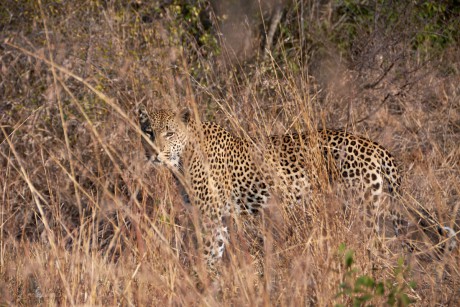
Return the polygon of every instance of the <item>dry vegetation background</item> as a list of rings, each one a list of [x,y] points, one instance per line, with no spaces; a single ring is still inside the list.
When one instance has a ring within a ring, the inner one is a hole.
[[[4,1],[0,3],[0,244],[0,305],[252,305],[349,305],[366,293],[374,304],[406,304],[405,295],[419,306],[458,306],[460,298],[459,250],[437,256],[433,241],[416,230],[419,249],[412,253],[401,248],[400,239],[382,234],[377,237],[363,226],[362,209],[345,200],[339,188],[326,184],[323,191],[315,191],[318,201],[292,220],[276,213],[277,202],[263,214],[260,232],[264,237],[265,276],[258,278],[250,251],[255,237],[243,230],[231,230],[231,247],[226,250],[220,276],[210,281],[199,267],[199,253],[193,243],[194,226],[169,173],[146,164],[136,123],[135,107],[142,100],[151,107],[197,107],[202,120],[217,121],[237,135],[248,135],[254,140],[290,129],[314,127],[344,128],[379,142],[393,152],[404,173],[402,207],[417,209],[423,206],[441,222],[458,231],[460,196],[460,106],[459,1],[453,1],[236,1],[110,1],[94,0],[72,1]],[[295,223],[295,234],[285,241],[282,228]],[[340,295],[342,283],[359,292]]]

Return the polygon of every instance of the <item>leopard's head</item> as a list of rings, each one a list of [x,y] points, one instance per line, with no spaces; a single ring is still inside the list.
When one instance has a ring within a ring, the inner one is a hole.
[[[176,113],[171,110],[158,110],[148,113],[142,106],[139,110],[139,120],[141,129],[148,137],[154,146],[143,140],[143,145],[146,150],[147,158],[155,164],[167,165],[177,170],[181,170],[181,155],[187,143],[188,139],[187,126],[190,120],[190,111],[186,110]]]

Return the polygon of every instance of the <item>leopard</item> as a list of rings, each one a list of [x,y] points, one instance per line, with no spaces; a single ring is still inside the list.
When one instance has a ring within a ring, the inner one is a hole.
[[[148,160],[157,166],[164,166],[170,170],[180,187],[185,201],[198,211],[204,259],[209,267],[213,268],[222,257],[228,240],[228,230],[223,220],[231,215],[256,215],[267,206],[269,200],[276,193],[284,194],[287,203],[296,203],[309,192],[315,184],[318,174],[310,168],[313,145],[321,153],[323,165],[332,180],[338,180],[346,187],[361,191],[362,198],[375,206],[386,191],[395,197],[399,194],[402,176],[393,155],[381,145],[364,137],[342,130],[320,129],[315,132],[293,132],[270,136],[263,151],[245,138],[234,135],[215,122],[202,122],[187,108],[177,112],[171,109],[156,109],[150,112],[142,104],[138,108],[138,114],[143,146]],[[451,237],[455,235],[454,231],[447,226],[438,225],[439,232]],[[392,212],[395,233],[398,234],[398,222],[402,215]]]

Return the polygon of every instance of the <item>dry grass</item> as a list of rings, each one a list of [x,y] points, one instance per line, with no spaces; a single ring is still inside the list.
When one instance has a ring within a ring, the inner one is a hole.
[[[0,305],[310,305],[324,306],[352,301],[336,296],[347,272],[339,248],[342,243],[354,251],[354,267],[359,275],[367,275],[378,281],[386,280],[402,285],[414,280],[418,285],[415,290],[403,290],[420,306],[457,305],[460,300],[459,250],[437,256],[433,241],[417,229],[414,236],[421,241],[417,252],[408,254],[394,236],[377,235],[364,226],[363,210],[338,187],[325,184],[323,190],[312,192],[316,201],[292,217],[284,216],[277,198],[256,222],[257,228],[243,227],[239,221],[230,221],[231,244],[225,253],[220,276],[211,281],[202,266],[199,248],[194,243],[195,231],[189,209],[185,208],[168,171],[155,169],[145,162],[135,115],[136,103],[142,100],[152,107],[196,107],[202,120],[215,120],[237,135],[262,143],[267,135],[294,129],[310,130],[320,126],[347,129],[375,140],[392,151],[404,172],[403,197],[398,203],[412,210],[424,206],[443,224],[459,230],[460,180],[460,103],[458,54],[446,50],[443,54],[444,66],[438,66],[434,60],[419,67],[411,62],[385,73],[378,86],[365,87],[381,77],[384,64],[370,62],[368,70],[347,67],[346,61],[330,55],[309,66],[286,50],[280,51],[285,61],[269,57],[247,66],[226,62],[226,52],[214,57],[197,50],[184,50],[180,44],[182,37],[172,27],[174,15],[166,9],[159,18],[143,22],[141,8],[133,9],[118,3],[112,6],[93,1],[83,4],[24,3],[21,10],[12,4],[7,10],[13,17],[7,24],[2,17],[0,65],[0,188],[1,192],[0,243]],[[257,265],[251,255],[255,239],[254,231],[264,238],[265,275],[261,278],[255,273]],[[405,274],[394,273],[399,258],[404,259]]]

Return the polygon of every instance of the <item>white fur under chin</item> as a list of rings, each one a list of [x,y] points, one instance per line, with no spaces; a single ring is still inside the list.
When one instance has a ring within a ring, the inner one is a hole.
[[[455,241],[456,233],[452,228],[445,226],[443,226],[442,229],[447,232],[449,244],[448,243],[449,249],[450,250],[452,250],[456,248],[457,244],[456,239]]]

